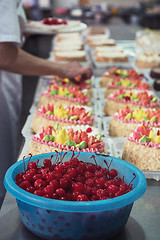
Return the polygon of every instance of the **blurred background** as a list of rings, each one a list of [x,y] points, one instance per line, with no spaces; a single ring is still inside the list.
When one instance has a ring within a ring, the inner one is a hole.
[[[23,0],[23,3],[28,19],[36,20],[40,20],[44,17],[54,16],[61,17],[68,19],[79,19],[84,22],[92,24],[101,23],[108,23],[114,17],[118,17],[126,23],[131,24],[139,24],[140,26],[147,27],[155,29],[159,29],[160,25],[160,20],[159,22],[160,14],[160,0],[143,0],[139,1],[133,0],[128,1],[120,0],[70,0],[66,1],[60,0]]]

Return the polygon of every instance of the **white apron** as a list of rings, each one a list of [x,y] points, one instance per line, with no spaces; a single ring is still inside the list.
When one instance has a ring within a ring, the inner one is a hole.
[[[3,185],[3,181],[4,175],[8,167],[15,161],[16,153],[16,147],[18,127],[18,123],[21,111],[21,101],[22,87],[21,76],[17,74],[13,74],[5,71],[0,71],[0,197],[2,197],[5,192]],[[22,30],[26,21],[24,12],[22,6],[21,0],[0,0],[0,42],[13,42],[13,44],[20,46],[22,43]]]

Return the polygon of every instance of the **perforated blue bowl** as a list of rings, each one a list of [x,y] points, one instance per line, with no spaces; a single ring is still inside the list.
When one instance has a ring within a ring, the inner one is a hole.
[[[122,160],[111,156],[108,157],[91,153],[84,153],[82,151],[78,159],[85,162],[90,162],[94,163],[94,160],[89,158],[93,155],[95,155],[97,163],[103,167],[105,167],[104,158],[109,164],[112,158],[111,168],[115,168],[118,172],[118,176],[122,178],[122,176],[128,185],[133,178],[133,173],[135,173],[136,177],[133,181],[133,190],[121,196],[111,199],[83,202],[56,200],[45,198],[29,193],[18,187],[15,183],[15,179],[16,175],[24,170],[23,160],[19,161],[14,164],[7,170],[4,181],[4,184],[7,191],[16,198],[21,220],[28,229],[37,235],[46,239],[61,240],[73,240],[106,239],[116,234],[125,226],[131,211],[134,202],[144,194],[147,186],[145,177],[141,171],[133,165]],[[32,161],[39,159],[39,163],[42,164],[44,159],[48,158],[57,153],[49,153],[38,155],[32,157]],[[72,157],[72,152],[68,152],[63,161],[67,161]],[[25,158],[25,164],[27,165],[29,158]]]

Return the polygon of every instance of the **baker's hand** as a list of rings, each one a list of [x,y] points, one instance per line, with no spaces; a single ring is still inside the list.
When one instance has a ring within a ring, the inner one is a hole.
[[[82,66],[79,62],[71,62],[63,65],[63,70],[62,72],[63,76],[61,77],[66,77],[70,79],[71,81],[76,82],[78,83],[86,80],[90,78],[91,78],[92,74],[92,70],[91,67]]]

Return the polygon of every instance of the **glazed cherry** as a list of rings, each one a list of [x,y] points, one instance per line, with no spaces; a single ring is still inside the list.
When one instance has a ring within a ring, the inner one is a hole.
[[[85,182],[85,184],[91,187],[93,187],[95,185],[95,181],[94,178],[88,178]]]
[[[69,181],[65,178],[64,177],[59,180],[59,184],[61,188],[66,189],[69,183]]]
[[[45,178],[46,181],[49,182],[53,180],[54,179],[54,175],[53,172],[47,172],[45,176],[42,177]]]
[[[32,179],[34,181],[38,180],[36,179],[41,179],[42,178],[42,174],[39,173],[38,175],[38,173],[34,175]]]
[[[84,194],[79,194],[77,197],[77,201],[88,201],[89,200],[87,196]]]
[[[22,183],[18,186],[25,190],[27,189],[27,187],[31,186],[30,182],[25,180],[26,181],[20,182]]]
[[[37,189],[41,188],[46,186],[47,183],[45,183],[47,182],[41,179],[37,179],[34,183],[34,187]]]
[[[69,168],[67,172],[72,178],[75,178],[77,174],[77,169],[75,168]]]
[[[54,170],[56,173],[63,174],[64,170],[64,167],[61,165],[59,165],[55,167]]]
[[[55,179],[52,180],[48,183],[54,187],[54,189],[60,188],[59,187],[59,182]]]
[[[92,187],[88,186],[89,185],[84,184],[83,189],[84,194],[88,197],[90,197],[92,194]]]
[[[115,169],[111,169],[108,174],[110,174],[108,175],[112,178],[115,178],[118,174],[116,170]]]
[[[34,193],[35,195],[42,196],[44,195],[44,191],[42,190],[35,190]]]
[[[94,172],[95,170],[95,166],[93,164],[89,164],[87,165],[86,166],[86,171]]]
[[[95,173],[94,173],[97,178],[103,177],[104,175],[103,171],[100,170],[96,170]]]
[[[81,193],[83,192],[84,186],[83,188],[83,183],[81,182],[73,182],[72,187],[73,191],[75,191]]]
[[[28,164],[27,169],[36,169],[37,167],[37,163],[35,162],[31,162],[29,163]]]
[[[34,192],[36,189],[32,186],[28,186],[26,189],[26,191],[27,191],[31,193],[35,193]]]
[[[101,189],[101,188],[97,190],[96,193],[98,199],[103,199],[101,198],[107,197],[108,199],[108,194],[106,190],[107,189]]]
[[[43,189],[44,193],[45,194],[51,196],[53,195],[55,189],[54,188],[52,185],[48,185]]]
[[[61,197],[65,196],[65,190],[63,188],[59,188],[57,189],[56,190],[56,194]]]
[[[110,185],[107,190],[111,193],[114,194],[118,191],[118,187],[115,185]]]
[[[96,186],[98,186],[98,188],[103,188],[105,183],[105,178],[103,177],[99,177],[101,178],[96,178],[95,181]]]
[[[84,176],[86,179],[93,178],[94,177],[94,173],[89,171],[86,171],[84,174]]]
[[[26,173],[22,172],[18,174],[17,174],[15,179],[16,181],[23,178],[21,177]]]
[[[43,161],[43,165],[46,167],[50,167],[51,165],[52,164],[50,159],[46,159]]]
[[[86,170],[86,164],[84,162],[80,162],[77,168],[78,169],[78,173],[81,174],[83,174]]]

